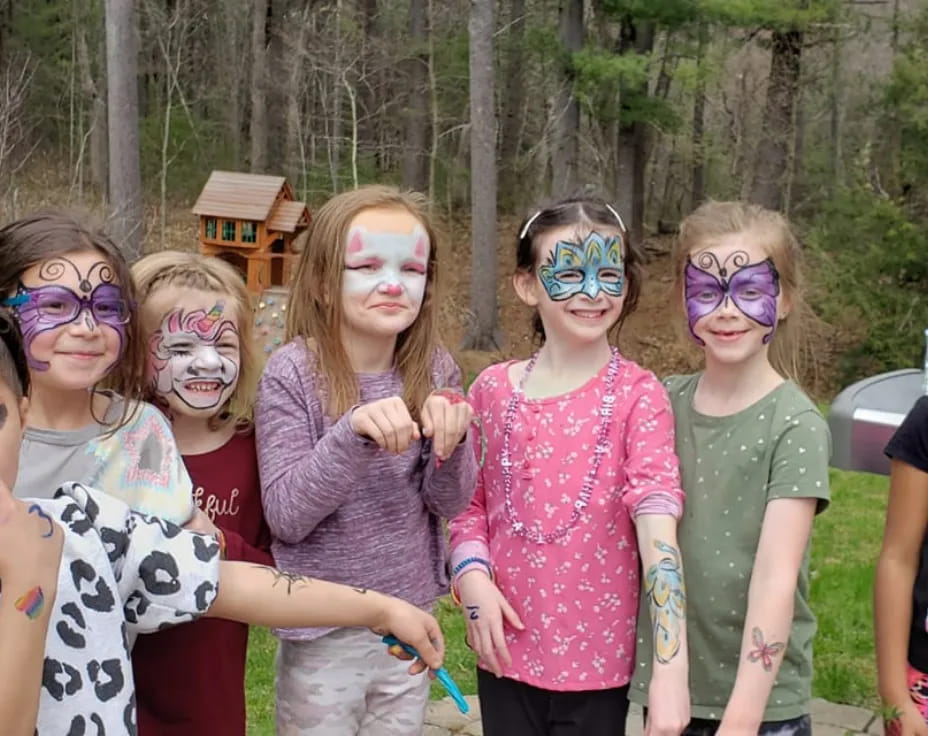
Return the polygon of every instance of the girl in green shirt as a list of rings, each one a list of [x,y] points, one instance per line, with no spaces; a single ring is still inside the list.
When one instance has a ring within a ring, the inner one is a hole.
[[[827,505],[830,439],[825,420],[795,382],[798,372],[801,317],[806,308],[802,296],[799,246],[785,219],[775,212],[739,202],[707,202],[683,221],[675,255],[677,286],[691,339],[702,348],[705,362],[703,372],[666,379],[675,417],[676,443],[687,504],[678,532],[687,581],[690,693],[693,718],[684,734],[811,734],[809,707],[812,671],[811,646],[816,624],[808,603],[808,550],[813,517]],[[630,699],[646,704],[650,673],[651,631],[646,616],[639,618],[638,661]]]

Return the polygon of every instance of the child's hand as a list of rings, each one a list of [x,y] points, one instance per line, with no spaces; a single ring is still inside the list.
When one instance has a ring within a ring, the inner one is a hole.
[[[446,389],[434,392],[426,399],[421,412],[423,436],[433,438],[433,446],[436,456],[441,460],[446,460],[464,437],[474,417],[473,409],[462,394]]]
[[[678,736],[683,733],[691,718],[688,676],[688,669],[684,660],[670,665],[661,664],[654,666],[650,683],[648,700],[649,704],[644,732],[645,736]]]
[[[418,608],[399,599],[385,596],[386,602],[381,620],[371,629],[379,635],[391,634],[399,640],[413,647],[421,656],[409,669],[410,674],[417,674],[427,668],[436,669],[442,666],[444,651],[444,642],[441,630],[434,617]],[[401,659],[409,659],[408,655],[399,647],[392,647],[387,651]]]
[[[353,411],[350,420],[352,430],[357,434],[368,437],[381,448],[400,455],[407,450],[412,442],[420,438],[419,428],[413,420],[402,398],[394,396],[364,404]]]
[[[14,580],[18,585],[41,586],[47,603],[55,591],[63,543],[63,531],[41,507],[38,503],[21,501],[13,496],[9,488],[0,480],[0,577],[6,585]]]
[[[504,619],[517,629],[522,630],[524,626],[516,612],[484,571],[478,568],[466,572],[458,578],[457,586],[467,626],[467,638],[469,644],[495,675],[502,676],[504,667],[511,666],[511,658],[506,645],[503,625]]]
[[[216,536],[219,532],[218,527],[214,524],[210,518],[201,508],[197,507],[191,519],[184,524],[183,528],[190,531]]]
[[[896,706],[893,710],[893,718],[887,718],[884,722],[884,733],[888,736],[928,736],[928,726],[913,702],[907,698],[902,706]]]

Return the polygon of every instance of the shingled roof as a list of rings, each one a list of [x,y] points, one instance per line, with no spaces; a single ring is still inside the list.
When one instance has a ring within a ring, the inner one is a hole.
[[[305,211],[308,223],[308,211],[304,203],[285,200],[272,212],[272,208],[282,189],[287,186],[285,177],[223,171],[213,171],[200,194],[192,210],[195,215],[267,222],[269,229],[293,233]]]

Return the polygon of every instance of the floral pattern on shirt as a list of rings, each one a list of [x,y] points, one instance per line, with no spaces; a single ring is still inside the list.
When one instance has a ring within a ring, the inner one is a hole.
[[[673,420],[667,394],[655,376],[623,358],[616,378],[612,420],[607,435],[608,449],[592,487],[591,501],[565,536],[547,545],[514,534],[505,506],[501,457],[507,406],[513,387],[508,373],[512,362],[489,367],[475,381],[468,396],[481,421],[487,444],[487,455],[471,506],[451,522],[452,564],[473,554],[489,556],[497,583],[527,627],[522,633],[506,627],[506,640],[514,662],[503,675],[542,688],[565,691],[620,687],[629,681],[633,668],[639,585],[637,539],[633,519],[639,512],[681,515],[683,498],[674,446]],[[548,398],[522,400],[514,418],[511,437],[512,491],[515,514],[532,531],[551,532],[569,522],[594,455],[606,374],[606,368],[575,391]]]

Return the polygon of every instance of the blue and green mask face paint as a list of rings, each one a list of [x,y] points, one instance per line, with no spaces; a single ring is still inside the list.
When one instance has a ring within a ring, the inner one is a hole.
[[[581,244],[558,240],[547,264],[541,266],[538,272],[539,278],[550,298],[555,301],[565,300],[582,293],[591,299],[596,299],[600,292],[615,297],[623,296],[625,277],[621,237],[616,235],[605,237],[592,231]]]

